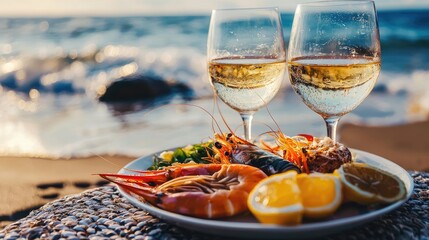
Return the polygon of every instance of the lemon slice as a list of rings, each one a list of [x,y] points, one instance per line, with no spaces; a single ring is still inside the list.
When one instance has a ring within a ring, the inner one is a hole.
[[[384,203],[390,203],[404,198],[406,194],[405,185],[397,176],[367,164],[361,163],[349,163],[341,166],[340,168],[336,170],[335,174],[339,176],[344,186],[344,194],[347,199],[361,204]]]
[[[273,175],[263,180],[256,185],[250,193],[248,199],[247,203],[250,210],[253,214],[261,223],[272,224],[295,225],[301,223],[303,212],[303,206],[299,187],[296,179],[297,173],[294,171],[289,171],[284,173]]]
[[[342,187],[341,182],[339,178],[332,174],[322,174],[314,173],[309,175],[305,174],[298,174],[297,179],[298,185],[301,191],[302,203],[304,207],[304,216],[308,218],[321,218],[329,216],[337,210],[341,204],[342,200]]]

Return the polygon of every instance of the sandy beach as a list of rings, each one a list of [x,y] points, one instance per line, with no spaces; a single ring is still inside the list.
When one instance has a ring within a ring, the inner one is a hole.
[[[28,215],[31,210],[36,209],[46,203],[70,194],[82,192],[83,190],[103,185],[107,183],[99,177],[92,174],[99,173],[116,172],[123,166],[135,158],[122,156],[95,156],[93,157],[74,159],[53,159],[22,157],[0,157],[0,168],[3,172],[0,176],[0,229],[9,223],[17,220]]]
[[[69,194],[78,193],[86,189],[93,188],[107,183],[93,174],[105,172],[116,172],[127,163],[136,157],[126,156],[94,156],[86,158],[64,159],[53,159],[22,157],[0,157],[0,168],[2,172],[0,179],[0,222],[2,226],[25,216],[33,209],[37,208],[48,202]],[[360,126],[351,124],[343,124],[339,130],[341,141],[350,147],[371,152],[391,160],[408,170],[429,171],[429,142],[422,140],[429,131],[429,121],[395,126],[381,127]]]
[[[423,121],[425,122],[420,122],[391,126],[379,126],[375,127],[367,126],[361,126],[350,124],[343,124],[339,130],[341,137],[341,141],[348,146],[354,148],[370,152],[388,159],[396,163],[405,169],[423,171],[429,172],[429,141],[425,140],[429,131],[429,121]]]

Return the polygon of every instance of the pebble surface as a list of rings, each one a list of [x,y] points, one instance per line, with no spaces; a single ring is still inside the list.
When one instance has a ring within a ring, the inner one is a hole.
[[[167,223],[134,206],[121,196],[114,186],[110,185],[89,190],[76,195],[71,195],[49,203],[37,210],[33,211],[26,217],[5,227],[0,233],[0,239],[14,240],[19,239],[142,239],[146,240],[157,239],[222,239],[187,230]],[[411,198],[398,209],[382,218],[358,228],[325,237],[330,240],[339,239],[361,239],[365,240],[372,239],[429,239],[429,173],[417,172],[410,172],[415,182],[414,192]]]

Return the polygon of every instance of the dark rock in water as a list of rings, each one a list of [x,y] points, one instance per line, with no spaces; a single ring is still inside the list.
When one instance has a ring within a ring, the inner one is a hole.
[[[388,91],[388,90],[387,86],[383,84],[378,84],[380,85],[376,85],[373,89],[372,92],[377,93],[387,93]]]
[[[192,99],[193,92],[191,88],[185,84],[173,81],[167,81],[157,77],[146,76],[142,75],[133,75],[131,76],[127,76],[119,79],[108,86],[104,94],[99,97],[99,100],[103,102],[118,102],[149,101],[153,101],[158,98],[179,95],[185,99]]]

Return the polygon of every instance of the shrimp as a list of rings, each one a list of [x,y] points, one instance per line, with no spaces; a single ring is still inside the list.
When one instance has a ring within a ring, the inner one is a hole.
[[[313,140],[314,138],[313,136],[305,134],[297,135],[299,136],[290,137],[286,135],[279,131],[275,134],[271,134],[274,136],[277,146],[273,148],[264,143],[262,143],[265,148],[272,152],[276,152],[280,151],[283,158],[287,159],[297,165],[301,170],[303,172],[310,173],[307,160],[306,149]]]
[[[227,163],[244,164],[256,167],[262,170],[265,174],[270,175],[285,172],[289,170],[294,170],[300,173],[301,171],[299,167],[292,162],[285,159],[280,156],[265,150],[248,141],[236,136],[235,134],[230,133],[228,134],[215,134],[214,144],[214,148],[212,149],[221,163]]]
[[[274,137],[276,144],[274,147],[270,146],[263,141],[262,144],[266,150],[275,153],[280,152],[283,158],[288,159],[299,167],[300,167],[301,171],[307,173],[314,172],[331,173],[343,164],[352,161],[352,156],[350,150],[342,144],[334,141],[328,137],[323,138],[319,138],[306,134],[299,134],[298,136],[290,137],[283,134],[283,133],[279,131],[274,134],[270,134]]]
[[[164,170],[142,171],[134,171],[138,174],[133,175],[115,174],[100,174],[98,175],[116,184],[126,191],[142,198],[151,204],[168,211],[181,214],[195,217],[213,219],[237,215],[247,210],[247,198],[249,193],[257,183],[266,177],[265,173],[257,168],[246,165],[234,164],[184,164],[165,168]]]

